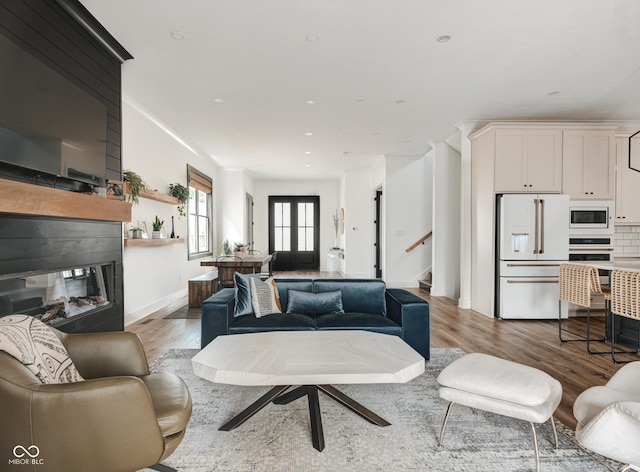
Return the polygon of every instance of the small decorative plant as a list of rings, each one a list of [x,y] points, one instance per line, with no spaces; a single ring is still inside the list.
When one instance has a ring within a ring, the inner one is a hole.
[[[153,231],[161,231],[164,223],[164,220],[159,220],[158,216],[156,214],[155,219],[152,223]]]
[[[128,230],[132,232],[132,238],[135,239],[142,239],[142,235],[143,229],[139,227],[133,227]]]
[[[234,252],[248,252],[248,250],[249,244],[245,243],[234,243]]]
[[[188,188],[179,183],[169,184],[169,194],[176,198],[180,201],[180,205],[178,206],[179,216],[186,216],[185,206],[188,201],[189,197],[189,192]]]
[[[129,201],[134,204],[139,204],[139,197],[140,193],[146,186],[140,175],[130,170],[125,170],[123,173],[123,180],[129,184],[130,191],[129,196]]]
[[[225,240],[223,243],[222,250],[222,254],[225,255],[232,255],[232,252],[231,247],[229,241],[225,239]]]

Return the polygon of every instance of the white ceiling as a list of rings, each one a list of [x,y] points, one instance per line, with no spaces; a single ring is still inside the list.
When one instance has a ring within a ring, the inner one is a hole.
[[[443,140],[455,132],[457,123],[469,120],[640,120],[640,0],[170,0],[80,0],[134,58],[123,65],[123,92],[125,97],[145,109],[200,153],[209,155],[224,168],[246,168],[257,178],[305,178],[336,177],[341,170],[365,166],[384,155],[422,155],[430,149],[429,142]],[[442,44],[435,39],[448,34],[452,40]],[[184,40],[173,39],[171,32],[182,32]]]

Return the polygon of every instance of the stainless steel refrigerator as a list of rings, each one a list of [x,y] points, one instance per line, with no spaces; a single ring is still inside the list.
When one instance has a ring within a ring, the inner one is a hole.
[[[552,319],[558,317],[558,284],[559,264],[568,260],[569,244],[569,196],[557,194],[506,194],[497,196],[498,232],[498,250],[496,294],[496,316],[507,319]],[[565,307],[563,316],[567,316]]]

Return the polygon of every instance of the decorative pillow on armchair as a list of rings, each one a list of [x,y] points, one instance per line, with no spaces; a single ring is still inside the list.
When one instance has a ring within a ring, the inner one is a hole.
[[[55,384],[76,382],[84,380],[77,370],[63,344],[51,329],[44,323],[31,316],[25,315],[8,315],[0,319],[0,350],[6,352],[21,362],[44,384]]]
[[[335,314],[344,313],[342,301],[342,294],[340,290],[328,292],[313,293],[304,291],[288,290],[288,298],[287,313],[295,313],[311,315],[330,314]]]

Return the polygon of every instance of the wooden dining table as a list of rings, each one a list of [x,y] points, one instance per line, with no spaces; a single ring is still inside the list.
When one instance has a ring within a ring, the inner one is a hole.
[[[218,279],[223,287],[234,287],[234,272],[245,274],[260,273],[263,266],[268,264],[272,260],[272,255],[268,254],[266,255],[227,256],[220,256],[215,258],[202,260],[200,263],[201,266],[209,266],[218,268]]]

